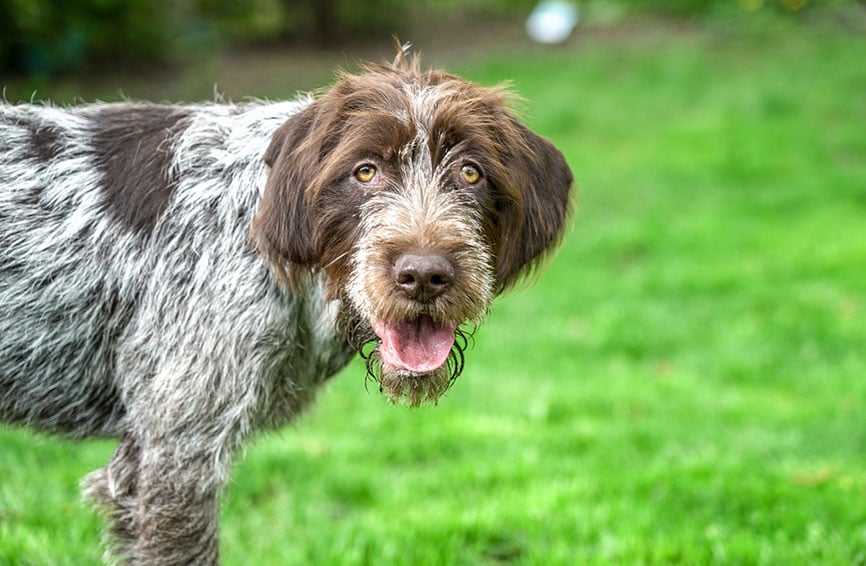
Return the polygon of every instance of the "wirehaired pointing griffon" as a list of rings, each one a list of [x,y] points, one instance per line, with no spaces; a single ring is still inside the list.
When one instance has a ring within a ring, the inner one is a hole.
[[[444,72],[419,70],[418,60],[401,51],[392,65],[367,65],[359,75],[344,74],[321,97],[279,102],[169,106],[127,102],[66,107],[0,104],[0,420],[74,437],[116,437],[121,441],[109,464],[85,478],[85,493],[105,510],[111,523],[110,550],[123,561],[138,564],[204,564],[218,561],[218,497],[238,447],[257,430],[278,428],[298,416],[324,381],[345,366],[355,350],[366,358],[368,372],[390,399],[414,405],[439,399],[463,368],[464,333],[481,322],[495,297],[533,269],[560,240],[568,216],[572,175],[559,151],[512,116],[502,89],[481,87]]]

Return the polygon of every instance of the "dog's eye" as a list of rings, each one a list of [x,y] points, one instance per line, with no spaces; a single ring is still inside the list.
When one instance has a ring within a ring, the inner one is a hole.
[[[368,164],[364,164],[359,167],[355,170],[354,177],[359,181],[363,183],[369,183],[376,177],[377,171],[376,167],[372,165]]]
[[[481,174],[478,168],[472,165],[467,164],[461,167],[460,174],[463,180],[470,185],[475,184],[479,182],[481,178]]]

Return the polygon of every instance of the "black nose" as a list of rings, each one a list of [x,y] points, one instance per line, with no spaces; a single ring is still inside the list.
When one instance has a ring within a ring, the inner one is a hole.
[[[452,284],[454,277],[454,268],[448,259],[441,255],[433,253],[405,253],[396,260],[394,267],[394,272],[396,284],[407,296],[420,302],[428,302],[445,292]]]

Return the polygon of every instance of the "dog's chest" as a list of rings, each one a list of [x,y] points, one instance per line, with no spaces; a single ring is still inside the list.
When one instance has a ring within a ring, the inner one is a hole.
[[[327,301],[324,297],[324,286],[317,282],[308,292],[290,297],[283,310],[284,316],[275,320],[271,338],[268,343],[263,371],[265,398],[259,418],[261,426],[269,428],[281,426],[292,419],[314,400],[316,392],[323,383],[346,366],[353,356],[353,352],[342,333],[337,331],[338,301]]]

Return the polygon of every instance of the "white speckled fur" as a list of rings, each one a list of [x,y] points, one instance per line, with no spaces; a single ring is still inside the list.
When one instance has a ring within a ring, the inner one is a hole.
[[[368,342],[367,370],[389,397],[415,404],[439,399],[462,371],[466,338],[460,324],[480,324],[495,297],[537,266],[560,240],[570,209],[571,172],[559,150],[510,115],[500,89],[486,89],[439,71],[423,72],[402,50],[392,66],[370,66],[360,76],[345,75],[321,98],[302,97],[290,102],[174,106],[131,103],[85,105],[72,108],[0,103],[0,420],[75,437],[106,436],[121,439],[110,462],[84,480],[85,495],[102,506],[110,520],[110,556],[134,564],[211,564],[218,561],[218,496],[240,444],[257,429],[279,427],[294,418],[313,400],[316,390]],[[397,344],[416,353],[414,363],[392,363]],[[430,345],[438,349],[435,368],[416,355]],[[376,168],[378,183],[357,176],[359,163]],[[468,166],[477,170],[474,180],[461,174]]]
[[[314,280],[303,293],[291,294],[277,285],[268,267],[249,242],[250,224],[266,180],[266,167],[261,158],[275,129],[310,100],[292,102],[189,106],[185,128],[173,139],[171,173],[178,181],[172,199],[149,235],[134,231],[106,213],[105,194],[89,140],[93,137],[92,115],[107,106],[95,105],[64,109],[38,105],[0,106],[0,419],[73,436],[118,436],[143,456],[135,485],[144,490],[147,469],[156,477],[171,478],[170,470],[194,463],[196,489],[216,492],[227,478],[231,457],[241,440],[255,428],[281,426],[311,400],[317,385],[349,361],[350,349],[334,329],[338,305],[324,298],[324,284]],[[215,537],[197,552],[176,541],[194,532],[165,533],[166,545],[138,549],[131,533],[115,528],[120,550],[133,561],[195,559],[205,563],[216,559]],[[119,458],[87,480],[94,497],[103,498],[116,518],[125,512],[118,494],[130,489],[129,471]],[[43,160],[31,148],[34,130],[48,128],[56,135],[57,159]],[[178,445],[168,440],[179,436],[196,440]]]

